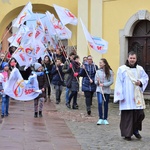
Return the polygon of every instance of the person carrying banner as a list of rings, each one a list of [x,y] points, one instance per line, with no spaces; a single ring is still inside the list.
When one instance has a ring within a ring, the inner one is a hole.
[[[98,119],[97,125],[99,125],[103,124],[108,125],[109,123],[107,119],[108,119],[108,107],[109,99],[111,91],[110,87],[113,83],[113,72],[106,59],[104,58],[102,58],[99,63],[100,69],[96,71],[95,79],[95,83],[97,86],[96,90],[97,94],[98,104],[99,120]],[[103,108],[102,106],[104,102],[104,115],[103,112]]]
[[[68,89],[69,87],[71,92],[69,96],[69,101],[66,106],[69,108],[71,108],[70,104],[73,97],[72,109],[78,109],[77,98],[78,93],[79,89],[79,79],[80,67],[79,56],[77,55],[75,55],[74,59],[70,64],[68,68],[68,72],[70,75],[69,74],[67,82],[66,85],[67,83],[66,87],[67,85]]]
[[[34,99],[34,117],[37,118],[38,116],[38,111],[39,113],[39,117],[42,117],[42,113],[44,101],[46,96],[45,91],[48,86],[48,84],[46,76],[44,72],[43,73],[43,68],[41,64],[39,63],[34,63],[34,66],[33,64],[35,72],[32,72],[32,73],[37,75],[38,85],[39,83],[39,88],[42,92],[38,97]]]
[[[65,75],[64,78],[64,83],[66,87],[66,91],[65,95],[66,103],[67,104],[69,100],[69,94],[70,88],[67,87],[66,84],[69,74],[67,71],[68,71],[68,68],[70,63],[74,58],[75,55],[72,51],[69,55],[69,60],[67,59],[63,66],[62,70]]]
[[[81,69],[80,72],[80,76],[83,77],[82,80],[82,90],[84,93],[86,106],[87,114],[90,115],[91,115],[91,107],[93,95],[96,90],[96,86],[94,80],[96,72],[97,68],[98,69],[97,65],[96,67],[94,63],[93,65],[93,58],[90,56],[88,56],[87,59],[87,63],[84,63],[84,64]]]
[[[62,69],[63,65],[61,59],[57,58],[59,59],[56,59],[56,62],[52,69],[51,75],[52,74],[53,75],[52,82],[52,83],[54,86],[56,93],[56,104],[59,104],[61,100],[62,89],[64,84],[64,72],[63,74]]]
[[[60,59],[63,64],[65,63],[66,59],[64,55],[64,53],[62,53],[60,48],[58,48],[57,47],[56,52],[55,58],[56,57],[55,59]]]
[[[47,81],[50,81],[51,83],[52,79],[52,74],[51,73],[53,65],[52,61],[51,61],[49,56],[47,55],[46,54],[42,63],[44,68],[44,71],[46,75],[47,79]],[[48,94],[48,95],[46,99],[44,100],[47,101],[47,100],[50,101],[51,89],[50,83],[48,83],[47,93],[46,91],[44,92]]]
[[[8,97],[7,93],[4,93],[4,89],[5,85],[8,80],[9,76],[9,67],[7,62],[3,62],[2,64],[2,68],[3,70],[1,74],[0,72],[0,92],[2,97],[1,112],[1,117],[4,118],[4,116],[8,116],[9,114],[8,110],[9,112],[9,95]]]
[[[125,65],[123,65],[118,68],[116,80],[114,95],[114,101],[115,103],[119,101],[119,108],[121,111],[121,116],[120,125],[121,135],[125,140],[129,141],[131,140],[131,136],[134,135],[137,139],[141,139],[142,137],[139,133],[139,129],[141,132],[142,128],[142,121],[144,120],[145,116],[144,111],[145,107],[145,103],[143,95],[143,93],[147,86],[149,78],[148,76],[142,67],[137,64],[137,55],[134,51],[130,51],[128,54],[128,58]]]

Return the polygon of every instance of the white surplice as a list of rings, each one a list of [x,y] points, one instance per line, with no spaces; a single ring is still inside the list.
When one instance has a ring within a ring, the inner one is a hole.
[[[119,109],[122,110],[127,110],[140,109],[144,109],[144,107],[142,106],[137,106],[135,101],[134,86],[134,85],[129,77],[126,68],[127,70],[127,66],[124,65],[118,68],[116,81],[114,95],[114,101],[115,103],[119,101]],[[149,78],[148,76],[142,67],[138,65],[139,71],[139,76],[138,73],[137,68],[130,68],[130,71],[133,73],[134,77],[142,83],[142,87],[139,87],[142,93],[143,93],[146,88],[146,87],[148,83]]]

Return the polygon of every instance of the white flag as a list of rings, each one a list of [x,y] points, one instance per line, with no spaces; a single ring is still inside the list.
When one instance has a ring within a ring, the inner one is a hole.
[[[15,99],[16,100],[25,101],[34,100],[40,93],[40,92],[37,79],[37,75],[33,74],[35,75],[30,76],[28,80],[23,80],[23,79],[18,69],[16,68],[14,68],[11,73],[9,79],[6,83],[4,89],[4,93],[5,93],[9,96]]]
[[[77,25],[78,21],[74,14],[71,13],[70,10],[66,9],[68,8],[61,7],[57,5],[53,4],[54,7],[58,15],[60,20],[61,20],[62,24],[64,25],[68,24]]]
[[[72,35],[72,32],[65,26],[57,19],[56,19],[54,15],[47,11],[46,14],[47,15],[50,22],[48,23],[50,23],[52,27],[51,27],[47,25],[48,29],[50,33],[53,33],[53,34],[51,35],[55,35],[59,38],[57,39],[70,39]],[[56,32],[54,33],[52,32]]]
[[[18,27],[17,28],[26,21],[31,18],[32,14],[33,14],[32,10],[32,6],[31,2],[28,2],[21,12],[20,13],[14,22],[12,26],[14,27]]]
[[[89,33],[87,29],[83,23],[81,19],[80,19],[83,30],[87,41],[88,41],[89,46],[93,49],[102,54],[107,52],[108,48],[108,42],[102,39],[103,38],[96,37],[92,37],[90,33]]]
[[[45,33],[44,32],[44,28],[43,24],[41,20],[38,16],[38,14],[36,14],[37,19],[36,22],[36,26],[35,31],[36,29],[35,38],[38,40],[42,40],[43,36],[44,38]]]
[[[38,59],[42,56],[46,48],[45,47],[41,41],[36,40],[35,43],[35,58]]]
[[[10,46],[13,46],[18,47],[20,45],[22,38],[25,33],[29,31],[29,28],[25,25],[21,25],[18,31],[16,32],[18,33],[16,33],[9,38],[8,39],[9,44],[10,42]]]
[[[15,52],[14,52],[12,57],[15,58],[19,65],[20,66],[28,66],[28,65],[30,61],[31,57],[27,56],[27,55],[23,46],[20,45]]]

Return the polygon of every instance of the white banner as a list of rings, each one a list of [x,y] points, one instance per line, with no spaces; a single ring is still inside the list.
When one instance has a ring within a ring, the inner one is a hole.
[[[30,19],[33,13],[32,10],[32,6],[31,2],[28,2],[27,4],[20,13],[16,19],[12,26],[15,27],[19,28],[19,26],[29,19],[29,17]]]
[[[9,79],[6,83],[4,89],[4,93],[11,97],[12,98],[16,100],[24,101],[28,101],[33,100],[40,94],[41,90],[39,90],[38,82],[37,79],[37,75],[33,74],[35,75],[30,76],[28,80],[23,80],[23,79],[18,69],[16,68],[14,68],[11,73]]]
[[[98,52],[102,54],[106,53],[108,49],[108,42],[102,39],[103,38],[95,37],[91,36],[91,35],[88,31],[84,24],[83,23],[81,19],[80,19],[84,34],[85,34],[86,40],[87,40],[90,47]]]
[[[71,11],[66,8],[53,4],[55,11],[56,9],[57,14],[59,17],[63,25],[69,24],[76,25],[77,25],[78,21],[78,20],[75,16],[75,15],[70,12]]]

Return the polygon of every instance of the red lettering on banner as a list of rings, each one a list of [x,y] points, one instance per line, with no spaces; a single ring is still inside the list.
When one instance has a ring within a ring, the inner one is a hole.
[[[40,35],[40,34],[39,30],[38,32],[37,30],[35,37],[36,38],[38,38],[36,37]]]
[[[20,44],[21,42],[21,38],[20,36],[17,40],[17,43]]]
[[[65,9],[65,12],[68,17],[75,18],[75,17],[69,10]]]
[[[40,51],[40,47],[37,47],[36,50],[36,54]]]
[[[90,47],[93,48],[93,45],[90,44]]]
[[[31,32],[27,35],[30,37],[34,34]]]
[[[21,54],[19,54],[19,55],[23,62],[24,60],[25,62],[25,59],[23,55]]]
[[[27,95],[33,93],[35,91],[32,89],[25,89],[25,94]]]
[[[99,50],[102,50],[102,46],[97,46],[98,51]]]
[[[21,16],[19,22],[20,25],[22,21],[26,16],[26,13],[24,13],[24,16]]]

